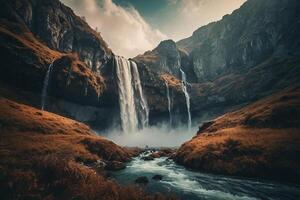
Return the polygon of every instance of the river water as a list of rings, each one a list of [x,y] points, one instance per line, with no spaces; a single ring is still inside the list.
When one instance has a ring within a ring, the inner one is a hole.
[[[271,182],[228,177],[201,173],[188,170],[183,167],[176,164],[171,160],[165,157],[155,159],[151,161],[145,161],[141,158],[147,155],[147,152],[133,159],[124,170],[112,172],[112,177],[118,181],[121,185],[133,184],[138,177],[145,176],[149,178],[149,183],[144,187],[149,192],[159,192],[165,194],[173,194],[181,199],[188,200],[241,200],[255,199],[290,200],[300,200],[300,186],[283,184]],[[162,181],[156,181],[152,179],[153,176],[158,174],[163,176]]]

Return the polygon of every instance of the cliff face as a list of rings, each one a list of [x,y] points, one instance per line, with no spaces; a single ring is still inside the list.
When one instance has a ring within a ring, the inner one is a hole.
[[[235,109],[235,106],[241,106],[249,103],[278,91],[288,86],[297,85],[300,81],[300,59],[299,61],[300,50],[299,46],[300,42],[300,25],[300,16],[299,12],[300,6],[300,2],[296,0],[289,0],[285,1],[275,0],[259,1],[261,0],[252,0],[246,2],[243,6],[235,11],[230,15],[224,16],[222,20],[204,26],[195,31],[191,37],[180,41],[175,44],[171,41],[162,42],[157,48],[142,55],[137,56],[135,59],[149,67],[149,69],[161,73],[167,73],[181,79],[178,70],[180,66],[186,73],[188,78],[188,82],[192,83],[189,89],[191,97],[191,108],[194,117],[201,117],[206,114],[213,115],[218,115],[225,112],[228,109]]]
[[[299,12],[300,2],[296,0],[286,0],[288,1],[272,0],[262,1],[256,0],[252,0],[246,2],[241,8],[235,11],[230,15],[224,16],[222,20],[207,25],[196,30],[191,37],[177,42],[178,47],[187,51],[192,59],[193,67],[198,82],[213,80],[219,77],[233,72],[237,72],[241,73],[246,72],[253,67],[272,56],[279,57],[295,56],[299,55],[299,47],[300,40],[298,36],[300,32],[299,24],[300,16]]]
[[[176,43],[171,40],[163,41],[153,50],[133,58],[138,64],[144,91],[150,107],[150,121],[162,121],[155,118],[161,117],[167,119],[168,111],[165,81],[164,77],[171,77],[178,83],[171,85],[172,110],[180,118],[184,118],[186,112],[184,95],[180,88],[180,68],[186,73],[191,100],[191,109],[193,118],[209,115],[217,115],[235,107],[249,103],[278,91],[288,86],[295,85],[300,82],[299,37],[299,2],[295,0],[281,1],[277,0],[271,1],[250,0],[246,2],[242,7],[231,14],[224,17],[221,21],[212,23],[195,31],[192,37],[183,40]],[[37,102],[41,93],[45,75],[50,64],[54,61],[54,76],[49,91],[50,98],[48,110],[92,124],[108,124],[109,120],[101,114],[110,112],[109,118],[113,118],[118,108],[118,96],[112,58],[113,54],[99,34],[89,27],[86,22],[57,0],[50,1],[36,0],[26,1],[22,0],[2,1],[3,5],[0,9],[0,34],[1,82],[17,88],[22,88],[35,94]],[[31,105],[39,106],[39,104],[30,102]]]
[[[187,76],[189,81],[194,81],[194,75],[191,66],[191,61],[189,57],[185,51],[183,51],[177,47],[176,43],[172,40],[165,40],[160,43],[156,48],[151,51],[146,51],[143,55],[139,55],[134,58],[135,61],[142,63],[149,67],[151,71],[152,70],[155,71],[161,74],[164,73],[168,73],[178,78],[181,78],[180,69],[182,69],[186,72],[188,76]]]
[[[38,38],[44,42],[49,48],[62,52],[75,52],[79,54],[81,60],[85,62],[94,72],[100,72],[100,68],[108,61],[112,54],[111,50],[109,49],[99,33],[89,27],[86,22],[74,14],[72,10],[61,3],[57,0],[50,1],[36,0],[29,1],[17,0],[12,1],[6,1],[1,9],[1,18],[9,19],[9,21],[24,25]]]
[[[50,64],[53,63],[53,69],[51,74],[48,92],[49,97],[47,102],[46,109],[53,112],[89,123],[103,125],[108,125],[102,117],[103,107],[109,107],[113,110],[117,103],[116,92],[112,89],[113,85],[111,82],[112,72],[111,58],[113,54],[99,34],[89,27],[86,22],[74,14],[73,11],[56,0],[52,1],[33,0],[31,1],[16,0],[12,1],[3,1],[0,11],[0,51],[1,65],[0,69],[1,85],[3,87],[9,86],[12,90],[17,91],[24,90],[31,93],[32,98],[27,103],[36,107],[40,107],[40,100],[45,76]],[[90,110],[89,114],[84,113],[86,109]],[[28,95],[23,95],[24,99],[28,98]],[[19,98],[20,103],[25,101],[20,98]],[[79,107],[82,109],[75,109]]]

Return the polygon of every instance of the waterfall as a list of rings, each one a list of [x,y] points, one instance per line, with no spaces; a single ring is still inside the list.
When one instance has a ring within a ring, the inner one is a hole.
[[[169,121],[170,126],[172,126],[172,120],[173,122],[172,118],[171,105],[171,103],[170,92],[168,83],[169,82],[165,81],[166,89],[167,98],[168,104],[169,119]]]
[[[181,69],[180,70],[182,78],[182,82],[181,84],[182,90],[185,96],[186,100],[186,104],[188,116],[188,128],[190,131],[191,127],[191,120],[190,105],[190,98],[189,94],[187,90],[187,83],[186,76],[185,72]]]
[[[134,62],[121,57],[116,56],[115,59],[116,71],[118,88],[119,96],[120,112],[121,124],[122,128],[125,133],[132,133],[137,131],[139,124],[141,128],[148,125],[148,121],[149,111],[146,100],[143,94],[140,78],[137,66]]]
[[[143,92],[142,88],[139,74],[136,62],[130,61],[132,69],[132,74],[135,92],[136,99],[136,103],[138,118],[140,121],[141,128],[148,126],[149,120],[149,109],[145,98]]]
[[[42,95],[41,102],[41,110],[44,110],[47,96],[48,91],[48,87],[50,78],[52,71],[53,66],[55,59],[49,66],[44,80],[43,85]]]

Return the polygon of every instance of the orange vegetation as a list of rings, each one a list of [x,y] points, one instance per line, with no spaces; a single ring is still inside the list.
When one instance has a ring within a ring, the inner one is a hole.
[[[300,129],[300,88],[294,88],[262,100],[235,112],[229,113],[203,125],[199,130],[198,134],[191,140],[182,145],[180,149],[176,152],[175,160],[180,163],[192,168],[208,172],[253,177],[262,177],[295,182],[299,182],[300,174],[299,168],[300,164]]]
[[[103,199],[107,200],[124,199],[132,200],[145,199],[165,199],[159,195],[150,196],[136,186],[122,187],[113,181],[109,180],[105,177],[105,172],[101,166],[97,165],[103,161],[107,162],[123,162],[128,161],[135,152],[118,146],[112,142],[94,134],[89,127],[81,123],[47,112],[38,110],[28,106],[22,105],[1,97],[0,102],[0,191],[1,199],[85,199],[89,200],[94,199]]]
[[[181,85],[181,80],[180,80],[174,76],[169,74],[163,74],[159,77],[163,80],[167,82],[169,86],[177,89],[180,89]]]
[[[18,45],[17,48],[25,50],[29,50],[33,52],[35,54],[33,55],[38,55],[38,56],[40,63],[44,63],[46,60],[48,64],[52,62],[53,59],[55,59],[59,58],[63,54],[56,51],[52,50],[35,38],[35,37],[28,29],[21,25],[15,23],[2,21],[1,23],[0,30],[0,34],[6,35],[4,36],[6,37],[10,37],[10,40],[14,40]]]

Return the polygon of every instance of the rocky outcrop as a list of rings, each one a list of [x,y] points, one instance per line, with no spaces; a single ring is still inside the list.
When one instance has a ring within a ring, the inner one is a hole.
[[[107,109],[115,111],[117,104],[117,94],[115,88],[113,77],[113,70],[111,58],[113,54],[101,37],[99,33],[90,28],[84,20],[74,14],[72,10],[62,4],[58,1],[45,1],[39,0],[27,1],[15,0],[13,1],[5,1],[0,9],[0,56],[2,63],[0,70],[1,84],[9,87],[15,93],[21,89],[31,94],[35,98],[29,100],[27,95],[23,100],[18,99],[19,102],[25,102],[36,107],[40,107],[39,95],[41,95],[45,76],[50,64],[53,63],[53,69],[50,78],[46,108],[47,110],[103,128],[108,126],[108,118],[102,115]],[[114,112],[109,112],[111,117],[112,117]],[[87,114],[86,110],[90,110]]]
[[[298,45],[300,41],[298,36],[300,32],[299,24],[300,16],[298,11],[300,7],[299,1],[295,0],[282,1],[278,0],[271,0],[263,1],[257,0],[248,1],[239,9],[235,11],[230,15],[227,15],[220,21],[209,24],[196,30],[191,37],[177,42],[177,46],[187,51],[191,58],[193,63],[193,67],[198,82],[209,81],[233,72],[241,73],[246,72],[253,67],[272,56],[279,57],[295,56],[299,55],[299,50]]]
[[[112,54],[111,50],[109,49],[99,33],[89,27],[87,23],[82,19],[74,14],[72,10],[61,3],[57,0],[49,1],[37,0],[29,1],[15,0],[13,1],[5,1],[1,8],[1,18],[7,19],[11,22],[21,24],[27,27],[33,34],[47,45],[51,49],[67,53],[74,52],[78,53],[79,57],[83,61],[95,72],[100,73],[100,70],[103,65],[108,62]]]
[[[176,44],[173,40],[165,40],[160,43],[156,48],[151,51],[147,51],[142,55],[138,55],[138,56],[134,58],[134,60],[147,66],[152,70],[158,73],[158,74],[162,74],[167,73],[176,77],[180,79],[181,77],[180,69],[182,69],[188,74],[188,78],[189,82],[193,78],[194,78],[193,72],[191,66],[191,62],[186,52],[179,49]]]
[[[177,151],[175,156],[173,157],[176,162],[190,168],[212,173],[274,179],[288,181],[299,182],[300,175],[297,167],[300,163],[299,157],[295,156],[300,152],[300,138],[299,134],[300,128],[299,124],[300,116],[300,87],[287,89],[287,90],[271,96],[234,112],[228,113],[208,123],[205,123],[199,130],[198,134],[191,140],[183,144]]]
[[[146,64],[152,68],[155,68],[156,71],[165,72],[179,76],[179,70],[181,66],[181,58],[175,42],[171,40],[165,40],[167,41],[162,41],[154,50],[147,52],[143,55],[138,56],[134,59],[138,61],[141,60]]]
[[[143,64],[160,74],[168,74],[174,76],[179,79],[177,62],[180,61],[181,67],[186,73],[188,80],[191,84],[189,88],[191,99],[191,110],[193,118],[198,118],[205,121],[231,110],[237,109],[246,104],[250,103],[279,91],[288,86],[296,85],[300,80],[300,62],[299,58],[300,52],[299,45],[300,41],[298,36],[300,32],[299,26],[300,16],[298,11],[300,7],[299,1],[295,0],[279,1],[281,0],[269,0],[265,1],[255,0],[245,2],[241,8],[236,10],[230,15],[225,15],[221,21],[211,23],[196,30],[191,37],[180,41],[175,44],[171,41],[164,41],[155,49],[135,58],[138,62]],[[169,60],[165,66],[161,64],[164,59]],[[180,99],[180,96],[175,96],[175,99]]]

